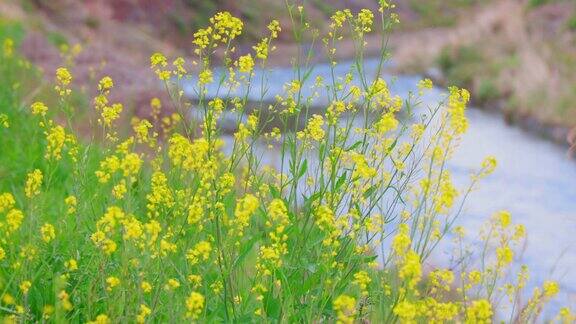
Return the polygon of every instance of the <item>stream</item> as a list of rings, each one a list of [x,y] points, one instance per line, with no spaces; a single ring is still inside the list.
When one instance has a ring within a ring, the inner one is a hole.
[[[472,192],[457,223],[465,227],[471,236],[495,211],[506,210],[511,211],[513,222],[525,224],[527,231],[527,244],[522,254],[515,256],[515,265],[526,264],[530,270],[530,284],[526,294],[531,294],[532,288],[549,279],[557,280],[561,287],[561,293],[553,302],[550,311],[557,311],[560,306],[573,306],[576,302],[576,276],[571,271],[576,271],[576,163],[567,157],[565,148],[517,128],[506,125],[501,116],[476,109],[468,109],[469,127],[463,138],[460,146],[448,165],[456,185],[463,189],[469,182],[470,174],[477,170],[486,156],[493,155],[498,159],[498,166],[493,174],[482,180],[478,189]],[[275,96],[284,92],[283,85],[294,78],[294,71],[290,68],[273,68],[266,71],[269,87],[263,94],[257,86],[249,94],[249,100],[256,102],[262,97],[266,101],[273,101]],[[392,94],[406,97],[409,91],[415,91],[419,76],[405,75],[394,77],[383,72],[383,77],[387,80]],[[312,84],[318,75],[328,81],[331,77],[329,64],[317,64],[307,84]],[[444,90],[435,88],[424,96],[425,103],[433,105],[446,95]],[[184,93],[191,99],[197,98],[193,90],[196,79],[184,80]],[[440,248],[433,261],[441,264],[450,258],[451,250]],[[349,71],[350,63],[343,62],[336,66],[336,75],[343,76]],[[377,60],[365,60],[365,72],[376,71]],[[278,152],[269,152],[263,159],[274,164],[274,159],[278,160]],[[207,97],[215,96],[218,90],[214,81],[208,88]],[[315,106],[326,106],[328,98],[321,96],[315,99]],[[263,71],[256,69],[254,79],[259,81]],[[221,71],[214,70],[214,79],[218,80]],[[240,87],[236,94],[244,93],[245,89]],[[551,317],[554,313],[546,312],[545,317]]]

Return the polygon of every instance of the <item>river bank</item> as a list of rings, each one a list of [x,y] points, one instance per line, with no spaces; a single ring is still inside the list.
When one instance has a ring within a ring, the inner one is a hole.
[[[574,144],[574,128],[576,124],[576,94],[573,89],[576,84],[576,31],[570,22],[576,18],[576,3],[567,1],[543,2],[537,5],[518,1],[501,0],[478,5],[462,14],[458,23],[453,26],[410,31],[391,36],[391,47],[398,73],[416,73],[426,75],[442,86],[455,85],[469,89],[476,107],[501,113],[506,123],[515,125],[565,146]]]

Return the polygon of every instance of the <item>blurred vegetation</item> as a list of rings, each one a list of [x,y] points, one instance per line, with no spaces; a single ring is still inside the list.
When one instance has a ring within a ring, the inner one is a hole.
[[[455,25],[463,9],[466,9],[474,5],[481,3],[487,2],[489,1],[475,0],[429,0],[425,1],[417,0],[409,0],[410,8],[418,14],[419,19],[412,24],[413,27],[419,27],[432,26],[436,27],[447,26],[451,26]]]

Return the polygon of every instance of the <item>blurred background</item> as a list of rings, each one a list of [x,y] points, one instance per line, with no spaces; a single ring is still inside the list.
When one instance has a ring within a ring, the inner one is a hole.
[[[431,77],[440,85],[453,84],[470,89],[476,106],[501,112],[507,122],[516,124],[559,142],[572,141],[569,131],[576,123],[576,1],[570,0],[397,0],[396,4],[401,23],[391,37],[390,43],[396,72],[425,74]],[[161,51],[174,56],[190,56],[193,31],[204,26],[216,11],[227,10],[244,20],[245,28],[237,54],[251,50],[252,43],[260,37],[271,19],[280,18],[283,28],[276,51],[272,58],[272,65],[289,65],[295,51],[283,0],[3,0],[0,4],[0,33],[15,21],[26,30],[20,45],[27,58],[51,74],[61,62],[59,47],[81,43],[85,48],[78,58],[77,79],[80,84],[89,77],[89,69],[100,69],[122,85],[123,99],[130,101],[134,94],[149,93],[156,83],[147,68],[150,52]],[[362,8],[377,9],[377,0],[309,0],[305,2],[307,16],[315,29],[326,30],[326,22],[336,9],[349,8],[354,12]],[[352,55],[352,48],[343,47],[338,54],[344,57]],[[369,42],[369,50],[377,51],[379,41]],[[320,45],[317,59],[323,59]]]
[[[428,98],[432,103],[441,97],[446,86],[453,85],[470,89],[474,108],[469,111],[470,129],[450,166],[458,183],[465,184],[471,171],[479,166],[485,155],[495,155],[500,163],[498,169],[469,199],[461,224],[473,229],[497,210],[509,209],[517,222],[527,225],[529,246],[520,262],[528,263],[537,282],[550,277],[560,281],[568,303],[576,298],[576,277],[570,272],[576,265],[576,165],[570,156],[576,140],[576,0],[396,0],[396,10],[401,22],[389,36],[391,59],[385,73],[399,94],[414,89],[418,78],[429,77],[439,86]],[[100,77],[110,75],[116,84],[110,100],[122,102],[132,116],[148,116],[150,98],[159,97],[169,101],[155,75],[149,68],[149,56],[156,51],[171,57],[192,58],[192,33],[207,24],[210,17],[218,11],[227,10],[244,21],[245,29],[239,40],[236,53],[240,55],[253,51],[251,46],[263,35],[270,20],[279,19],[283,28],[270,59],[270,66],[279,80],[290,79],[291,58],[297,54],[283,0],[0,0],[0,40],[11,35],[26,58],[45,72],[45,79],[50,82],[55,71],[69,55],[76,56],[73,68],[74,84],[80,90],[77,100],[79,106],[87,106]],[[324,31],[334,10],[348,8],[355,12],[363,8],[378,9],[377,0],[309,0],[304,2],[307,17],[315,30]],[[381,35],[372,34],[368,36],[367,56],[377,56]],[[354,48],[351,42],[343,41],[337,52],[341,60],[352,59]],[[326,57],[319,45],[313,59],[321,66]],[[78,123],[86,121],[79,114]]]

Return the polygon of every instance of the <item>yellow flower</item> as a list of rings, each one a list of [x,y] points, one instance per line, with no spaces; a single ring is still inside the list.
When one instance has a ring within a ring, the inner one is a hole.
[[[242,56],[238,59],[238,63],[239,71],[243,73],[248,73],[252,72],[254,66],[254,62],[252,57],[250,53],[246,55]]]
[[[503,210],[498,212],[493,216],[493,217],[496,223],[503,229],[508,227],[511,223],[511,216],[510,212]]]
[[[562,307],[559,312],[557,316],[555,317],[554,322],[563,324],[574,323],[576,320],[576,315],[572,313],[572,311],[567,307]]]
[[[100,122],[99,123],[104,125],[108,127],[111,127],[113,122],[119,118],[121,113],[123,110],[123,105],[119,103],[115,103],[117,104],[113,104],[110,106],[103,106],[101,115],[102,119],[98,121]]]
[[[375,168],[370,167],[366,160],[366,156],[362,154],[355,152],[350,152],[350,156],[351,160],[355,163],[355,168],[353,173],[353,177],[355,180],[362,179],[368,180],[376,176],[377,172]]]
[[[417,308],[414,304],[407,301],[404,301],[400,302],[395,306],[393,311],[395,315],[396,315],[400,318],[402,323],[409,323],[413,322],[417,315]]]
[[[200,72],[198,81],[199,85],[203,85],[208,84],[213,82],[213,80],[212,71],[209,69],[207,68]]]
[[[199,318],[199,317],[203,310],[204,306],[205,299],[204,296],[199,293],[195,292],[192,292],[188,298],[186,300],[186,305],[187,311],[186,316],[194,320]]]
[[[38,169],[35,169],[35,170],[27,175],[27,178],[25,188],[25,193],[28,198],[32,198],[40,193],[40,188],[42,184],[43,176],[42,172]]]
[[[187,220],[189,224],[195,224],[201,221],[204,211],[201,205],[197,203],[192,203],[189,207]]]
[[[251,194],[247,194],[246,196],[238,200],[235,208],[234,219],[232,220],[233,226],[230,233],[234,234],[234,233],[240,237],[244,235],[244,230],[249,224],[250,218],[259,206],[258,198]]]
[[[1,262],[4,258],[5,260],[6,254],[5,250],[1,247],[0,248],[0,260]]]
[[[470,95],[468,91],[464,89],[460,89],[456,87],[450,87],[449,90],[450,93],[448,107],[448,111],[450,119],[450,125],[455,134],[460,134],[464,133],[467,129],[468,125],[468,121],[465,115],[466,105],[470,99]]]
[[[33,284],[29,281],[24,281],[20,283],[19,287],[23,294],[27,294],[29,291],[32,285]]]
[[[71,91],[68,87],[72,80],[72,76],[67,68],[63,67],[61,67],[56,70],[56,84],[58,84],[54,87],[61,97],[62,96],[70,95]]]
[[[271,38],[274,39],[278,37],[278,33],[281,31],[281,27],[279,21],[277,20],[272,20],[268,25],[267,27],[268,29],[271,33]]]
[[[43,314],[42,318],[46,320],[50,319],[50,318],[53,314],[55,310],[54,306],[50,305],[45,305],[42,310],[42,314]]]
[[[41,233],[42,239],[47,243],[48,243],[54,239],[56,238],[55,230],[54,226],[48,223],[47,223],[42,226],[40,231]]]
[[[543,286],[544,292],[544,296],[547,297],[552,297],[558,294],[559,290],[559,286],[557,282],[553,281],[546,281]]]
[[[11,38],[6,38],[3,42],[3,53],[4,57],[9,58],[13,56],[13,52],[14,42]]]
[[[511,248],[507,245],[503,245],[505,246],[498,247],[496,250],[497,258],[497,262],[499,267],[503,267],[511,263],[513,259],[514,253]]]
[[[192,284],[194,288],[200,287],[202,282],[202,278],[200,275],[196,275],[192,274],[187,277],[188,281]]]
[[[90,321],[86,324],[110,324],[111,322],[108,316],[104,314],[99,314],[94,321]]]
[[[150,315],[152,313],[151,309],[144,304],[141,304],[140,307],[140,311],[138,315],[137,314],[136,322],[140,324],[145,323],[146,321],[146,317]]]
[[[111,276],[106,279],[107,287],[107,291],[112,291],[113,289],[114,288],[120,284],[120,279],[116,278],[118,277]]]
[[[392,112],[390,112],[382,115],[382,117],[374,124],[374,128],[377,134],[383,135],[391,131],[397,130],[396,129],[399,123]]]
[[[374,15],[373,14],[370,10],[366,9],[361,9],[361,10],[358,14],[357,22],[358,26],[357,27],[357,31],[361,33],[370,32],[372,27]]]
[[[309,119],[307,126],[304,130],[297,133],[297,137],[302,140],[308,140],[306,139],[317,141],[321,141],[325,136],[325,132],[323,128],[324,120],[322,116],[315,114]]]
[[[5,128],[9,128],[10,126],[10,124],[8,116],[5,114],[0,114],[0,126],[1,126]]]
[[[427,78],[419,81],[417,86],[419,91],[419,95],[422,95],[426,89],[427,90],[434,88],[433,87],[433,81],[428,78]]]
[[[139,239],[143,234],[143,230],[142,225],[140,221],[133,217],[131,217],[127,219],[122,221],[124,228],[124,233],[123,238],[124,240]]]
[[[185,60],[181,57],[179,57],[175,59],[172,64],[177,69],[173,72],[180,78],[182,78],[186,73],[187,75],[187,70],[184,68]]]
[[[146,293],[146,294],[151,292],[153,287],[152,286],[148,281],[143,281],[141,284],[141,288],[144,293]]]
[[[243,26],[243,22],[239,19],[233,16],[228,12],[219,12],[211,18],[210,17],[210,21],[213,26],[214,32],[212,36],[216,40],[220,40],[223,44],[233,39],[238,36],[242,33]]]
[[[68,293],[64,290],[62,290],[58,295],[58,297],[61,303],[62,308],[66,311],[71,311],[73,308],[73,306],[71,302],[70,301],[70,297]]]
[[[165,56],[161,53],[155,53],[150,57],[151,67],[154,68],[158,66],[164,67],[167,65],[167,61]]]
[[[477,300],[473,301],[471,305],[467,308],[466,313],[466,323],[489,323],[493,314],[491,305],[489,301],[485,299],[480,299],[482,300]]]
[[[33,115],[38,115],[45,116],[48,110],[48,108],[44,103],[40,102],[36,102],[31,105],[31,110]]]
[[[77,200],[75,196],[72,195],[65,198],[65,203],[67,207],[67,214],[72,214],[76,212],[77,202]]]
[[[413,251],[409,251],[402,262],[399,273],[399,277],[404,280],[407,280],[408,284],[410,288],[414,288],[421,278],[422,270],[420,261],[420,257],[417,253]]]
[[[354,323],[356,312],[356,301],[353,297],[345,295],[339,295],[333,302],[333,308],[336,313],[337,319],[337,323],[350,324]]]
[[[1,193],[0,196],[0,213],[4,213],[4,212],[13,208],[15,204],[15,200],[12,194],[10,193]]]
[[[166,286],[165,284],[165,289],[168,290],[174,290],[180,287],[180,282],[177,280],[173,278],[172,278],[168,280]]]
[[[121,162],[120,167],[123,171],[124,178],[125,177],[136,176],[139,172],[143,163],[143,162],[139,155],[135,153],[129,153],[124,156],[124,158]]]
[[[64,265],[67,269],[69,271],[74,271],[78,270],[78,264],[76,260],[72,258],[65,262]]]
[[[123,179],[122,179],[119,184],[115,185],[112,190],[112,195],[117,199],[123,199],[127,191],[126,185],[126,181]]]
[[[12,209],[7,213],[6,217],[6,221],[8,225],[10,231],[14,232],[15,231],[21,226],[24,215],[20,210],[16,209]]]
[[[413,124],[412,126],[411,135],[410,135],[413,140],[416,141],[420,140],[426,128],[425,125],[421,124]]]
[[[212,250],[211,244],[207,241],[200,241],[195,245],[193,249],[188,250],[186,257],[190,262],[191,266],[197,264],[200,260],[201,259],[204,261],[208,260],[210,253]]]
[[[328,106],[326,114],[327,121],[329,125],[334,125],[336,124],[338,119],[342,113],[346,111],[347,107],[346,103],[342,101],[334,101]]]
[[[162,108],[162,104],[160,99],[156,97],[155,97],[151,99],[150,104],[150,105],[152,109],[152,116],[154,120],[158,120],[157,119],[160,114],[161,108]]]
[[[356,273],[355,273],[353,277],[354,278],[353,283],[359,286],[360,289],[363,296],[367,296],[368,294],[367,288],[371,281],[370,277],[366,271],[360,271]]]
[[[487,156],[483,161],[481,167],[481,169],[478,175],[479,178],[481,178],[489,175],[494,172],[497,166],[497,161],[495,157],[493,156]]]
[[[98,90],[102,92],[106,92],[110,90],[114,85],[112,78],[108,77],[110,76],[104,76],[99,82],[98,86]]]
[[[268,38],[263,38],[257,45],[253,46],[253,50],[254,49],[256,53],[256,57],[262,60],[266,60],[268,58],[269,48],[268,42]]]
[[[66,138],[66,134],[64,128],[58,125],[53,127],[49,131],[45,132],[46,135],[47,145],[45,157],[48,161],[49,160],[53,159],[57,161],[61,159],[61,153],[65,143]]]
[[[151,193],[147,195],[148,202],[147,207],[150,216],[159,216],[160,212],[159,208],[164,207],[169,208],[173,207],[175,203],[174,198],[170,189],[168,186],[168,180],[162,172],[158,171],[152,174],[152,184]]]

